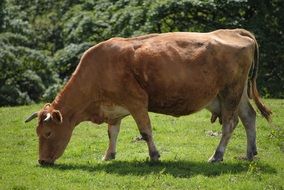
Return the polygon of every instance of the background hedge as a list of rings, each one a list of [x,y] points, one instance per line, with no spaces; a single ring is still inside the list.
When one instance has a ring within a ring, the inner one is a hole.
[[[263,96],[277,98],[284,98],[284,0],[260,0],[256,1],[236,0],[181,0],[177,1],[169,0],[78,0],[60,0],[52,2],[48,0],[1,0],[0,5],[0,106],[26,104],[41,101],[51,101],[61,87],[69,78],[79,61],[80,57],[85,50],[99,42],[115,36],[127,37],[156,32],[187,31],[205,32],[223,28],[244,28],[254,33],[260,45],[260,70],[258,82]]]

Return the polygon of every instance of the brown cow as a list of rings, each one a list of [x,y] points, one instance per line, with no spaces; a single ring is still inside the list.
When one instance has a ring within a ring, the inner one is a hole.
[[[81,121],[91,121],[98,124],[108,122],[109,145],[103,160],[115,159],[116,149],[116,140],[119,132],[121,119],[130,114],[135,120],[143,138],[147,143],[151,160],[158,160],[160,156],[157,150],[153,139],[151,126],[148,111],[175,116],[189,115],[205,108],[213,113],[212,123],[218,116],[222,122],[222,135],[221,140],[215,152],[209,161],[214,162],[222,161],[225,150],[239,117],[245,127],[247,136],[247,159],[252,160],[257,153],[255,124],[256,114],[249,101],[248,97],[252,97],[258,108],[266,119],[270,119],[271,111],[261,102],[256,85],[258,62],[258,45],[253,35],[247,31],[242,29],[233,30],[219,30],[208,33],[197,33],[181,32],[158,34],[153,34],[131,38],[114,38],[98,44],[85,52],[77,68],[63,90],[58,95],[52,103],[45,105],[43,109],[28,118],[27,122],[36,117],[40,118],[38,122],[37,133],[39,137],[39,163],[43,165],[51,164],[62,155],[70,139],[73,130]]]

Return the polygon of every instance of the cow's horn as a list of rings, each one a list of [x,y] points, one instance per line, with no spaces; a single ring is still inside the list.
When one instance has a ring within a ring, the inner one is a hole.
[[[44,122],[46,122],[50,120],[51,118],[51,114],[49,113],[47,113],[46,118],[45,117]]]
[[[37,117],[38,117],[38,112],[34,112],[33,114],[28,117],[25,121],[25,123],[26,123]]]

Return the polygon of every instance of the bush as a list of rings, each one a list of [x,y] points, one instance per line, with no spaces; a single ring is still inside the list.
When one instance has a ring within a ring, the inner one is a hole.
[[[55,84],[54,84],[48,87],[44,93],[42,97],[43,97],[42,100],[46,102],[52,102],[60,90],[61,90],[62,86],[61,84],[57,83]]]
[[[60,79],[65,80],[69,79],[71,75],[74,71],[79,62],[82,55],[87,49],[91,47],[91,43],[84,43],[80,44],[71,44],[63,49],[56,52],[55,56],[54,57],[54,69],[58,72]]]
[[[2,51],[0,51],[0,67],[1,71],[6,71],[0,73],[0,95],[1,93],[0,101],[0,105],[14,105],[27,104],[33,102],[37,102],[41,100],[43,95],[45,91],[49,86],[60,82],[56,75],[52,70],[49,62],[50,60],[48,57],[41,53],[41,52],[24,47],[15,47],[4,44],[0,42],[1,47]]]
[[[0,51],[0,70],[6,72],[0,72],[0,106],[8,105],[12,105],[27,104],[32,102],[26,92],[21,92],[17,79],[19,78],[20,68],[20,64],[19,62],[13,54],[5,49],[3,44],[0,44],[1,46],[2,51]]]
[[[284,18],[284,0],[267,0],[251,1],[224,0],[204,1],[181,0],[177,1],[167,0],[155,1],[131,0],[83,0],[60,0],[52,2],[45,0],[1,0],[0,5],[0,97],[0,105],[14,105],[30,103],[34,101],[49,100],[56,94],[62,81],[68,80],[79,62],[82,53],[92,45],[115,36],[128,37],[142,34],[179,31],[187,31],[206,32],[222,28],[244,28],[254,33],[260,45],[260,65],[258,82],[262,93],[267,97],[284,98],[284,58],[283,54],[284,48]]]
[[[0,106],[7,106],[7,105],[11,106],[18,105],[29,104],[33,102],[30,98],[26,92],[21,92],[18,87],[17,85],[13,85],[8,83],[3,85],[0,88]]]

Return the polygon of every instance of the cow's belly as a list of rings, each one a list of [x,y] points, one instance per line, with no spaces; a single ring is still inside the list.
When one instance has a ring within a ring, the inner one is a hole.
[[[203,90],[199,91],[183,93],[176,95],[170,96],[169,93],[159,93],[159,95],[153,96],[149,96],[149,111],[157,113],[160,113],[175,116],[190,115],[188,114],[194,113],[204,108],[209,105],[211,101],[215,99],[217,95],[217,91],[210,91]]]

